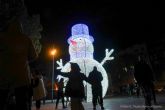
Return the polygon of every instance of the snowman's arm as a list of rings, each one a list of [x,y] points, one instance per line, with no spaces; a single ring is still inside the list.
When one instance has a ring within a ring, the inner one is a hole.
[[[102,60],[101,65],[102,65],[108,60],[113,60],[114,58],[115,57],[111,57],[111,55],[114,51],[114,49],[111,49],[109,52],[108,49],[107,49],[105,50],[106,54],[105,58]]]
[[[64,66],[63,65],[62,59],[59,60],[61,61],[56,61],[56,62],[58,65],[57,69],[61,69],[62,70]]]

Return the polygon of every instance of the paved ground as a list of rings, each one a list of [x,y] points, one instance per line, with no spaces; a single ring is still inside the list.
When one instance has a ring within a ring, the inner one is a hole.
[[[105,110],[144,110],[144,101],[143,97],[138,98],[136,97],[113,97],[109,98],[105,98],[104,100],[104,104]],[[165,110],[165,95],[157,95],[157,99],[158,105],[153,105],[154,109],[155,110]],[[55,102],[53,103],[50,102],[52,101],[47,101],[46,104],[41,106],[41,110],[55,110]],[[87,103],[83,102],[83,104],[85,108],[85,110],[92,110],[92,103]],[[70,110],[70,108],[69,107],[65,109],[62,109],[62,106],[60,102],[59,105],[58,110]],[[33,104],[32,110],[35,110],[35,108]],[[97,110],[101,110],[99,106],[98,105]]]

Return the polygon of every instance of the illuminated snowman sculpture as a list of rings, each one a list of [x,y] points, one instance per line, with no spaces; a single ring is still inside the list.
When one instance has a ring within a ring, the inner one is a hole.
[[[102,85],[103,87],[103,97],[104,97],[107,91],[108,87],[108,77],[106,72],[103,66],[103,65],[107,60],[111,60],[115,58],[114,57],[110,57],[114,50],[108,51],[108,49],[104,50],[106,51],[106,55],[102,62],[100,63],[93,58],[93,54],[94,50],[93,44],[92,44],[94,40],[92,36],[89,35],[88,26],[84,24],[77,24],[72,27],[71,32],[72,36],[68,39],[69,47],[70,61],[63,66],[62,59],[59,60],[61,61],[57,61],[58,66],[57,69],[61,69],[61,72],[68,74],[70,74],[66,72],[70,72],[71,68],[70,67],[70,62],[73,62],[78,64],[81,70],[81,73],[84,73],[88,78],[89,73],[92,71],[94,66],[96,66],[98,71],[101,72],[101,73],[103,77]],[[92,100],[91,85],[87,83],[84,82],[85,90],[87,98],[87,102],[89,102]],[[62,76],[58,76],[59,80]],[[67,78],[64,79],[67,80]]]

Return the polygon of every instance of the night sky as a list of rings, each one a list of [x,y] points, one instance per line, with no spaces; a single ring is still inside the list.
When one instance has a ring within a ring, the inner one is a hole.
[[[74,24],[79,23],[86,23],[89,27],[90,35],[94,37],[95,41],[94,42],[95,53],[94,57],[99,59],[99,60],[103,59],[104,55],[105,55],[104,51],[105,47],[110,49],[113,48],[116,50],[121,50],[131,46],[135,44],[142,43],[150,43],[165,36],[165,14],[163,4],[159,2],[154,3],[150,0],[151,1],[135,1],[133,0],[128,2],[124,0],[120,1],[116,0],[100,0],[96,1],[88,0],[62,0],[58,1],[50,0],[26,0],[26,4],[28,11],[30,15],[37,14],[39,13],[41,16],[41,23],[43,26],[42,37],[41,41],[44,47],[49,46],[49,43],[54,43],[56,47],[63,51],[60,57],[67,56],[69,57],[67,40],[71,34],[71,28]]]

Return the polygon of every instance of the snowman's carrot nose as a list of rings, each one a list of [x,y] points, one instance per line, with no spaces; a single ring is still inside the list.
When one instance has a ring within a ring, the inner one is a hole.
[[[73,40],[70,40],[70,41],[74,47],[75,46],[77,45],[77,42]]]

